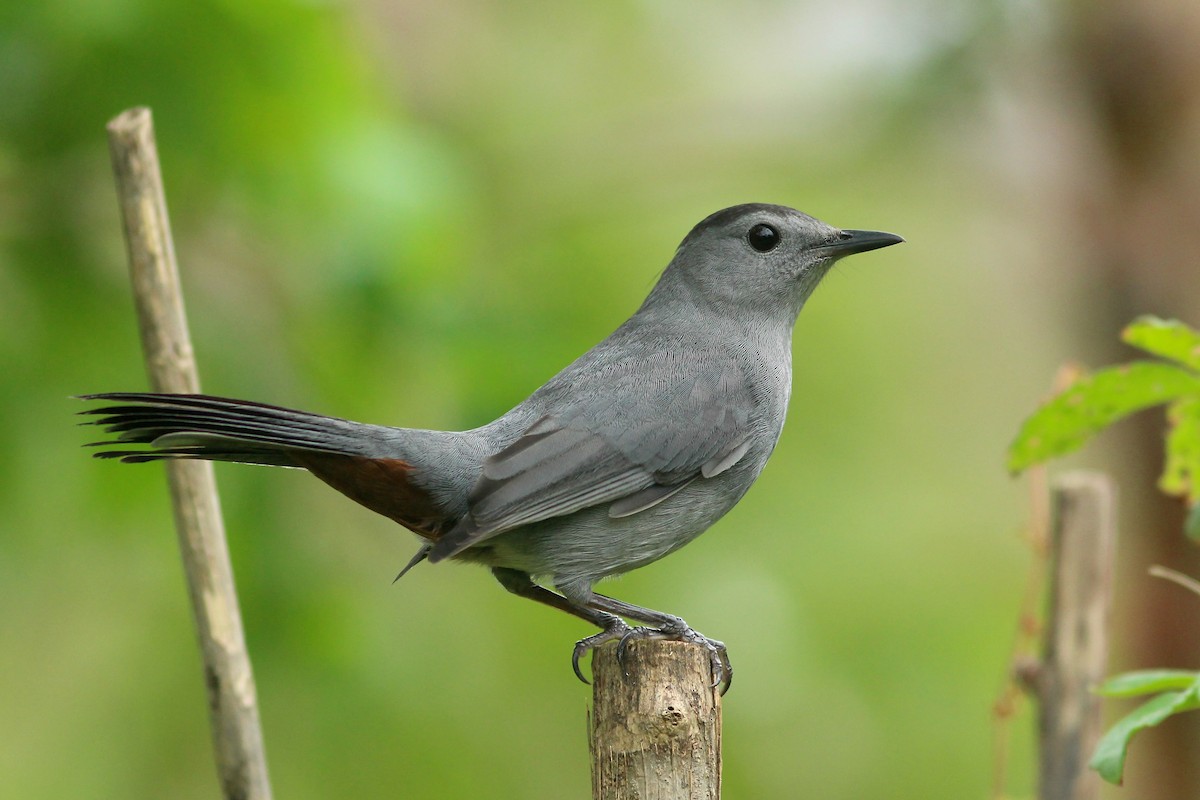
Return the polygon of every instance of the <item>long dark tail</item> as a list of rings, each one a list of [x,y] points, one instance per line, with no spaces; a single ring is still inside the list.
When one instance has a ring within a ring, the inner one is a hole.
[[[116,439],[91,444],[101,449],[92,455],[134,463],[172,458],[190,458],[292,467],[308,467],[306,454],[323,453],[356,456],[372,456],[370,438],[363,435],[363,429],[372,427],[348,421],[271,405],[204,395],[135,393],[107,393],[81,396],[84,400],[116,403],[78,412],[91,418],[82,424],[99,426]],[[131,448],[127,445],[147,445],[141,448]]]
[[[83,423],[101,427],[116,440],[94,443],[96,457],[135,463],[165,459],[198,459],[303,468],[353,500],[427,538],[436,538],[447,525],[454,525],[460,512],[450,510],[463,501],[454,492],[430,493],[428,481],[399,444],[406,436],[439,435],[428,431],[403,431],[248,401],[202,395],[138,393],[87,394],[80,399],[115,403],[79,412],[92,418]]]

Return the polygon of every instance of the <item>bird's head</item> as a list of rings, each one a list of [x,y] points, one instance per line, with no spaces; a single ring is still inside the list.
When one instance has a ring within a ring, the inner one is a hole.
[[[655,300],[655,295],[668,296],[661,299],[684,299],[733,313],[758,309],[773,318],[780,314],[792,321],[820,280],[839,258],[900,243],[904,239],[894,234],[876,231],[839,229],[789,207],[766,204],[744,204],[718,211],[697,224],[684,239],[647,304]]]

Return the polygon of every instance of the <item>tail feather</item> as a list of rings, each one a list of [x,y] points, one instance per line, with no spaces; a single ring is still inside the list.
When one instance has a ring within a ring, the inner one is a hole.
[[[453,434],[385,428],[265,404],[203,395],[135,393],[107,393],[81,396],[85,400],[113,403],[79,413],[89,418],[81,424],[101,427],[112,439],[93,444],[95,457],[133,463],[172,459],[194,459],[304,468],[339,492],[428,539],[437,537],[446,526],[455,524],[466,489],[459,493],[453,484],[432,493],[416,462],[428,463],[431,440],[443,448],[434,452],[439,465],[463,452],[445,446]],[[415,459],[401,442],[407,442],[419,456]]]
[[[221,449],[219,436],[205,434],[201,439],[189,434],[169,434],[156,440],[153,450],[109,449],[94,452],[93,457],[101,459],[115,459],[127,463],[143,463],[173,459],[208,460],[294,468],[302,468],[296,457],[288,452],[283,451],[277,446],[266,446],[258,450],[245,441],[234,440]],[[198,443],[186,446],[181,444],[165,446],[180,436],[191,437]],[[91,442],[83,446],[113,448],[116,442]]]
[[[118,441],[152,443],[163,437],[179,435],[183,432],[199,432],[203,425],[202,432],[248,440],[280,443],[284,441],[300,446],[321,447],[326,441],[316,432],[306,435],[305,430],[292,428],[275,422],[264,424],[251,419],[238,419],[233,416],[191,412],[186,414],[116,410],[110,408],[94,410],[102,417],[89,423],[104,427],[107,433],[117,436]]]
[[[115,440],[96,443],[102,449],[93,454],[99,458],[114,458],[133,463],[173,458],[192,458],[285,466],[305,466],[288,451],[304,451],[367,456],[368,446],[361,435],[355,435],[355,423],[277,406],[210,396],[139,393],[108,393],[82,396],[86,400],[112,401],[119,403],[81,411],[81,415],[92,417],[83,423],[103,428]],[[117,445],[146,444],[149,449],[139,450]]]

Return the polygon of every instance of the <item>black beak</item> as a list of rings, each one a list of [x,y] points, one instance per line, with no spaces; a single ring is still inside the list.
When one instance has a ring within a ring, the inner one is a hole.
[[[845,256],[874,250],[904,242],[903,238],[895,234],[878,231],[848,229],[840,231],[837,238],[830,242],[820,245],[818,249],[828,252],[832,257],[839,258]]]

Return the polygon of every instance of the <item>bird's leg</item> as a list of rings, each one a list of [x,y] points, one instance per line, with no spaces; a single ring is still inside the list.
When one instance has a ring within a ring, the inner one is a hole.
[[[579,661],[583,654],[604,642],[615,639],[623,640],[632,630],[619,616],[603,610],[575,604],[565,597],[535,583],[527,573],[508,568],[492,567],[492,574],[505,589],[514,594],[561,610],[585,620],[602,629],[599,633],[584,638],[576,643],[572,656],[572,667],[577,677],[584,683],[588,683],[579,666]]]
[[[593,592],[586,606],[597,611],[647,623],[654,627],[639,627],[630,629],[622,635],[617,652],[618,661],[622,661],[629,642],[634,639],[659,639],[690,642],[701,645],[708,651],[713,677],[713,686],[722,685],[721,694],[727,692],[731,684],[733,671],[724,643],[707,637],[694,630],[680,617],[631,604]]]

